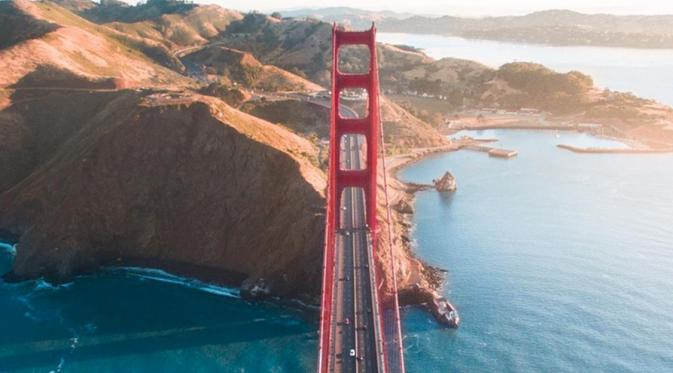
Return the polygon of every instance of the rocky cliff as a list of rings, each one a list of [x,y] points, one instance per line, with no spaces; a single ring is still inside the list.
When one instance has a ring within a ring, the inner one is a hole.
[[[66,280],[75,274],[90,272],[101,266],[150,266],[229,285],[258,282],[262,278],[272,294],[295,297],[316,294],[320,285],[324,176],[311,162],[315,150],[310,143],[282,128],[240,112],[215,99],[196,95],[153,94],[144,98],[134,92],[120,92],[99,98],[98,110],[79,116],[83,119],[74,129],[65,121],[56,123],[57,128],[49,128],[48,113],[40,120],[17,106],[5,110],[1,128],[9,124],[25,135],[3,140],[3,148],[13,148],[19,165],[9,165],[18,169],[30,165],[28,174],[13,185],[5,185],[0,198],[0,230],[20,236],[15,264],[7,279],[19,279],[43,276],[56,281]],[[50,134],[64,132],[61,139],[52,141]]]

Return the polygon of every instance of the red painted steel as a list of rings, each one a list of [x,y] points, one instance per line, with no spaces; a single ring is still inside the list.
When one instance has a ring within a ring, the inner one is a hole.
[[[332,318],[336,240],[336,232],[340,224],[339,220],[342,191],[348,187],[363,188],[365,195],[367,225],[371,234],[373,257],[376,259],[377,237],[377,164],[379,151],[378,144],[380,119],[379,114],[379,83],[375,36],[377,30],[372,26],[371,30],[355,32],[338,30],[335,25],[333,29],[332,62],[332,81],[330,143],[328,167],[329,171],[327,193],[327,205],[321,310],[318,372],[329,372],[331,355],[332,327],[330,323]],[[365,168],[361,170],[340,170],[341,141],[342,135],[357,134],[364,136],[367,150]],[[339,71],[338,66],[339,47],[353,44],[368,46],[370,53],[370,68],[367,74],[346,74]],[[365,118],[342,118],[340,114],[340,91],[351,88],[361,88],[366,90],[368,95],[368,106]],[[382,267],[383,263],[375,263],[374,280],[376,290],[389,288],[383,285]],[[379,301],[379,324],[383,326],[383,302]],[[391,294],[385,294],[386,298],[390,299]],[[396,304],[397,293],[393,295]]]

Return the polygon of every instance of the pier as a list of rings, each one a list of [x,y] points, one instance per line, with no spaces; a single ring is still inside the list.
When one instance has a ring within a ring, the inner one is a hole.
[[[492,147],[483,145],[472,144],[463,146],[464,149],[487,153],[490,157],[507,158],[511,158],[518,155],[518,151]]]

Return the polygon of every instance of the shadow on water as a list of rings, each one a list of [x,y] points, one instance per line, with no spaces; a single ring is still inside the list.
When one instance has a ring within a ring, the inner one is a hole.
[[[455,192],[440,192],[442,193],[437,193],[438,195],[439,200],[444,207],[449,208],[454,198],[454,196]]]
[[[199,351],[216,350],[226,356],[229,346],[252,343],[261,348],[268,345],[282,345],[287,337],[311,345],[316,344],[315,326],[305,313],[271,303],[246,301],[237,297],[211,293],[189,285],[160,281],[121,271],[112,271],[75,279],[72,283],[56,287],[50,286],[42,281],[29,281],[11,284],[0,281],[0,331],[0,371],[29,370],[52,365],[66,356],[69,363],[83,361],[184,350],[202,347]],[[3,245],[0,249],[1,272],[8,270],[11,263],[11,246]]]
[[[136,354],[142,354],[210,345],[225,345],[233,343],[303,334],[307,338],[311,338],[313,333],[297,330],[297,326],[288,326],[276,325],[264,328],[255,328],[254,333],[250,331],[250,323],[246,322],[234,323],[213,324],[190,328],[170,329],[170,325],[164,330],[130,334],[120,331],[120,335],[81,337],[75,354],[70,355],[69,360],[78,361]],[[42,366],[49,364],[72,351],[72,338],[56,340],[37,340],[22,346],[21,351],[13,351],[12,345],[0,348],[0,366],[4,369],[23,369]]]

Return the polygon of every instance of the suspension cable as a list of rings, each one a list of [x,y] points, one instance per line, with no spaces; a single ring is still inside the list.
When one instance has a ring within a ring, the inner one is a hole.
[[[393,222],[388,191],[386,156],[382,116],[381,118],[380,102],[377,108],[379,120],[379,140],[380,144],[379,148],[380,154],[382,160],[383,174],[385,203],[387,219],[388,248],[390,259],[390,265],[392,269],[394,299],[395,317],[397,325],[398,352],[400,357],[401,372],[405,372],[404,357],[402,343],[401,322],[397,283],[397,270],[393,254],[393,235],[392,226]]]

